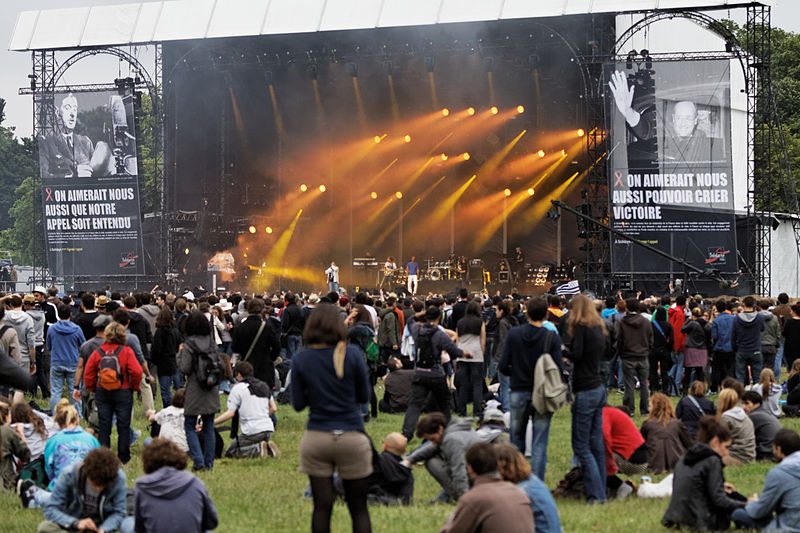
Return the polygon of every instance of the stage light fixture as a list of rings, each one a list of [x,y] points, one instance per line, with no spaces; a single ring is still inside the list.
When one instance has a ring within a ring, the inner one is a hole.
[[[251,234],[255,234],[257,230],[255,226],[251,225],[252,226],[249,226],[248,230]]]
[[[586,133],[584,129],[582,128],[577,130],[577,134],[579,137],[583,137],[585,134]]]
[[[636,50],[632,50],[627,54],[626,61],[626,69],[631,70],[633,67],[633,62],[635,59],[637,55],[637,51]]]
[[[395,193],[395,197],[398,199],[402,199],[403,197],[403,196],[402,192],[398,191]]]
[[[529,196],[534,196],[535,192],[534,188],[528,188],[527,192]]]
[[[272,234],[273,232],[273,228],[271,226],[267,226],[265,229],[266,233],[268,234]]]
[[[540,158],[544,158],[546,154],[545,151],[540,149],[537,153],[537,154]]]
[[[190,249],[189,248],[185,248],[184,251],[185,255],[188,255],[190,253]]]
[[[378,196],[377,192],[374,191],[370,193],[370,198],[374,200],[378,198]]]
[[[505,188],[503,192],[505,197],[507,197],[511,196],[512,193],[510,189],[509,188]]]
[[[463,161],[464,160],[469,160],[471,156],[470,155],[468,152],[466,152],[462,154]]]
[[[564,149],[561,150],[561,155],[564,156],[566,156],[567,155],[567,151]]]
[[[649,53],[649,50],[645,49],[643,49],[640,53],[642,57],[645,61],[645,68],[648,70],[652,69],[652,60]]]
[[[446,154],[442,153],[440,157],[442,161],[447,161],[448,157]]]
[[[381,141],[381,137],[376,135],[373,139],[373,140],[375,144],[379,144]]]
[[[324,193],[326,190],[326,186],[324,185],[320,185],[319,187],[319,191]]]
[[[494,115],[496,115],[499,113],[499,109],[495,106],[493,106],[490,108],[490,112]]]
[[[520,114],[524,113],[525,109],[524,106],[520,105],[516,107],[516,109],[519,115]]]
[[[410,135],[409,136],[408,134],[404,136],[404,140],[406,143],[410,143],[412,139]]]
[[[467,110],[468,115],[472,116],[475,115],[476,111],[474,107],[469,107]]]
[[[309,189],[308,188],[306,184],[301,184],[300,187],[299,186],[301,192],[305,192]]]
[[[445,117],[449,116],[450,112],[448,108],[444,108],[443,110],[442,108],[441,114]]]

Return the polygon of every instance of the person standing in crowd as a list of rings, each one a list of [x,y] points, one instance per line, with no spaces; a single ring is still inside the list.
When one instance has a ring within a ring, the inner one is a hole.
[[[237,361],[248,361],[253,367],[253,376],[267,384],[272,390],[275,386],[275,368],[274,363],[280,355],[280,342],[279,335],[269,322],[269,318],[262,320],[262,313],[265,306],[264,301],[259,298],[252,298],[246,305],[247,315],[233,331],[232,352],[237,355]]]
[[[687,317],[686,300],[685,296],[680,295],[675,298],[675,304],[668,309],[668,319],[672,327],[674,336],[673,355],[673,365],[670,371],[670,375],[672,379],[673,386],[672,393],[677,396],[681,394],[681,387],[683,372],[683,366],[685,343],[685,334],[681,331]]]
[[[761,338],[762,368],[769,369],[774,372],[775,362],[780,340],[780,326],[778,317],[769,310],[773,304],[771,299],[766,298],[758,302],[759,313],[764,319],[764,329],[761,334]]]
[[[86,341],[79,326],[70,321],[71,314],[68,306],[62,304],[57,307],[58,322],[48,329],[46,342],[47,348],[51,354],[51,368],[50,381],[51,397],[50,401],[51,411],[55,411],[55,404],[60,400],[66,381],[68,391],[72,390],[75,384],[74,380],[78,362],[80,346]],[[80,410],[79,404],[70,396],[76,408]]]
[[[184,413],[186,436],[194,471],[209,470],[213,469],[215,454],[215,440],[214,417],[220,408],[218,384],[209,387],[201,374],[203,366],[210,364],[207,360],[210,349],[216,351],[211,334],[211,325],[200,311],[193,311],[185,321],[185,339],[177,358],[178,368],[186,377]],[[199,433],[196,429],[199,422],[201,426]]]
[[[691,319],[682,326],[681,332],[686,336],[684,347],[684,376],[681,389],[687,391],[690,382],[697,380],[705,382],[704,369],[708,362],[708,349],[711,344],[711,326],[703,318],[702,310],[699,306],[692,309]]]
[[[18,295],[14,294],[7,298],[6,302],[9,307],[5,312],[3,319],[3,323],[11,326],[16,332],[19,344],[20,366],[32,375],[36,374],[35,330],[32,318],[22,310],[22,298]],[[23,391],[16,391],[14,395],[14,402],[20,402],[23,398]],[[57,401],[51,398],[51,411]],[[61,375],[62,383],[65,376]]]
[[[375,342],[375,332],[371,326],[371,318],[369,312],[361,305],[357,305],[347,317],[346,322],[349,328],[348,333],[348,343],[358,347],[364,355],[368,369],[369,374],[370,392],[370,413],[372,418],[377,418],[378,414],[378,400],[375,392],[375,388],[379,375],[379,369],[383,371],[386,367],[375,360],[370,360],[366,355],[370,344]],[[384,381],[384,399],[391,400],[391,395],[388,376]],[[392,357],[387,361],[391,367]],[[373,343],[373,350],[375,346]]]
[[[538,413],[532,405],[532,393],[534,386],[534,371],[539,357],[544,353],[549,353],[557,365],[562,369],[562,343],[559,335],[546,329],[543,324],[547,311],[547,302],[541,298],[531,298],[527,304],[528,323],[508,331],[498,367],[499,371],[510,377],[510,440],[521,452],[525,452],[525,435],[529,419],[533,417],[533,429],[531,457],[532,471],[538,478],[544,480],[547,461],[547,449],[552,413]]]
[[[787,370],[791,370],[796,359],[800,358],[800,303],[796,303],[790,307],[790,318],[785,320],[782,332],[782,336],[784,340],[784,346],[783,357]]]
[[[301,336],[304,329],[305,319],[301,310],[298,306],[296,295],[290,292],[285,295],[285,306],[281,313],[281,336],[286,340],[286,358],[289,362],[299,349],[301,344]]]
[[[502,353],[503,353],[508,332],[519,324],[512,312],[511,300],[503,300],[497,304],[496,314],[498,322],[495,343],[492,358],[496,367],[498,366]],[[501,372],[497,371],[497,376],[499,383],[499,389],[498,393],[502,411],[505,412],[510,412],[509,396],[510,390],[510,380],[509,376]]]
[[[467,305],[469,301],[469,294],[467,288],[460,288],[458,292],[459,300],[452,306],[452,310],[450,314],[449,319],[445,324],[448,329],[455,330],[458,322],[465,314]]]
[[[471,401],[473,405],[472,417],[480,419],[482,415],[483,387],[485,383],[484,360],[484,353],[486,345],[486,326],[480,318],[480,305],[472,300],[467,306],[465,316],[459,320],[457,327],[457,345],[461,350],[470,353],[470,358],[457,358],[457,391],[458,401],[457,408],[460,416],[467,416],[467,404]]]
[[[632,417],[635,413],[635,392],[637,378],[640,386],[640,414],[644,416],[649,412],[649,392],[648,388],[649,366],[648,358],[653,342],[653,331],[649,320],[638,312],[641,304],[635,299],[626,299],[627,314],[618,322],[616,331],[617,351],[622,360],[625,389],[623,397],[623,404]]]
[[[324,271],[327,276],[327,280],[329,289],[329,292],[338,292],[339,286],[339,268],[336,264],[335,261],[331,261],[330,266]]]
[[[410,261],[406,264],[407,276],[407,287],[408,291],[412,296],[416,295],[418,287],[419,271],[419,265],[416,260],[416,256],[412,256]]]
[[[712,330],[711,334],[713,346],[713,355],[712,374],[709,387],[714,394],[718,391],[721,383],[726,377],[733,377],[735,373],[735,355],[732,344],[732,334],[735,317],[729,308],[728,303],[719,298],[714,305],[718,313],[711,324]]]
[[[174,315],[170,309],[166,308],[160,310],[156,317],[156,328],[150,352],[151,359],[158,370],[158,379],[162,400],[163,407],[171,406],[172,396],[171,388],[177,390],[183,387],[183,378],[182,373],[178,372],[176,358],[181,342],[181,336],[175,325]]]
[[[450,419],[450,395],[445,372],[442,365],[442,351],[446,352],[452,359],[469,356],[456,346],[448,335],[439,325],[442,314],[438,307],[431,305],[425,311],[424,322],[414,321],[409,326],[416,350],[414,375],[412,381],[410,402],[403,421],[402,433],[409,441],[413,436],[420,414],[427,403],[430,394],[433,400],[435,410],[444,414],[446,420]]]
[[[38,362],[35,373],[36,387],[42,390],[42,399],[48,399],[50,395],[49,380],[45,380],[46,362],[44,346],[45,342],[45,330],[46,322],[45,313],[36,302],[35,297],[31,294],[26,294],[23,298],[23,307],[26,313],[33,319],[35,336],[35,360]],[[33,390],[34,396],[36,391]]]
[[[607,344],[607,331],[603,320],[592,302],[586,295],[578,294],[571,301],[571,309],[567,319],[567,332],[571,342],[565,356],[573,362],[572,390],[573,394],[571,438],[573,451],[580,464],[584,482],[584,491],[588,503],[604,503],[606,499],[606,475],[605,452],[603,441],[603,407],[606,402],[606,389],[602,381],[600,370],[600,360]]]
[[[347,346],[347,329],[335,307],[324,303],[312,312],[303,332],[304,349],[296,354],[292,364],[291,399],[293,408],[298,412],[309,406],[308,422],[300,444],[300,462],[299,471],[309,476],[314,505],[311,528],[312,533],[324,533],[330,531],[330,523],[335,497],[333,473],[337,471],[342,481],[354,533],[367,533],[372,530],[367,503],[368,477],[372,472],[372,445],[365,432],[360,406],[369,400],[369,385],[367,371],[363,356],[356,348]]]
[[[785,340],[782,334],[786,321],[791,319],[791,307],[789,304],[789,297],[787,293],[783,292],[777,296],[777,305],[771,310],[778,318],[780,331],[779,346],[774,369],[775,375],[780,378],[784,349],[784,344]],[[787,366],[787,370],[791,368],[791,365]]]
[[[670,382],[669,371],[672,366],[671,352],[674,341],[674,336],[671,325],[667,319],[667,311],[663,307],[659,307],[654,314],[654,318],[651,324],[653,332],[653,344],[649,358],[649,367],[650,385],[651,391],[658,391],[663,393],[669,395],[672,389]],[[660,383],[659,380],[659,369],[660,371]]]
[[[93,294],[86,292],[81,298],[80,310],[79,315],[74,319],[75,324],[79,326],[84,335],[84,338],[88,340],[95,335],[93,323],[94,320],[98,314],[95,303],[96,302],[95,297]]]
[[[112,321],[104,331],[105,341],[101,347],[93,352],[86,363],[84,378],[84,384],[87,389],[95,394],[95,402],[98,410],[99,426],[99,441],[103,446],[110,447],[113,417],[116,416],[118,435],[118,455],[121,462],[126,465],[130,460],[131,418],[133,403],[133,392],[138,391],[142,376],[142,369],[130,348],[126,346],[126,331],[122,325]]]
[[[186,454],[171,441],[163,438],[156,438],[142,450],[142,467],[145,475],[137,479],[134,490],[135,509],[134,513],[135,531],[145,531],[149,533],[171,533],[177,531],[189,533],[201,533],[215,529],[219,524],[218,514],[203,482],[195,476],[185,471],[187,464]],[[122,533],[129,533],[123,528]]]
[[[387,361],[392,357],[400,357],[399,349],[401,341],[403,329],[400,323],[399,317],[395,311],[396,305],[396,299],[393,295],[385,300],[386,307],[380,310],[380,322],[377,334],[377,341],[380,351],[380,361]]]
[[[736,317],[732,333],[732,343],[736,356],[736,379],[747,386],[760,375],[763,365],[761,350],[761,332],[765,329],[764,318],[755,309],[755,299],[751,296],[747,296],[742,301],[742,310]]]

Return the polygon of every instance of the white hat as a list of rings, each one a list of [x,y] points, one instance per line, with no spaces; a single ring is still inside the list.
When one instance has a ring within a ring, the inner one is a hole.
[[[224,298],[223,298],[221,299],[220,299],[217,305],[219,306],[221,310],[226,311],[230,311],[233,307],[232,303],[228,301]]]
[[[47,290],[45,287],[38,285],[40,286],[35,286],[32,292],[35,293],[40,293],[44,295],[47,295]]]

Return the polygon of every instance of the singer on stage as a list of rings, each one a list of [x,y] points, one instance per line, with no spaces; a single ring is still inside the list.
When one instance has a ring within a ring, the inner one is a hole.
[[[327,276],[327,278],[330,292],[338,292],[339,284],[339,268],[336,264],[335,261],[331,261],[330,267],[324,271]]]

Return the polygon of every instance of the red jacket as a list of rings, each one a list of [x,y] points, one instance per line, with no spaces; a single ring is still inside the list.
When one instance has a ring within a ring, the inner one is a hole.
[[[123,375],[122,389],[131,389],[138,391],[143,372],[141,367],[135,356],[133,350],[126,345],[119,353],[120,368]],[[90,357],[86,364],[84,376],[84,384],[87,389],[93,392],[97,389],[98,371],[101,355],[97,349]],[[101,346],[100,350],[111,352],[115,350],[119,346],[115,344],[110,344],[106,342]]]
[[[618,471],[613,455],[615,451],[627,460],[638,448],[645,443],[644,437],[628,415],[620,409],[608,406],[603,408],[603,437],[605,446],[606,464],[607,475],[610,476]]]
[[[677,307],[670,307],[668,311],[668,320],[672,327],[674,338],[674,351],[679,352],[684,352],[685,337],[686,338],[685,334],[680,331],[685,322],[685,309]]]

